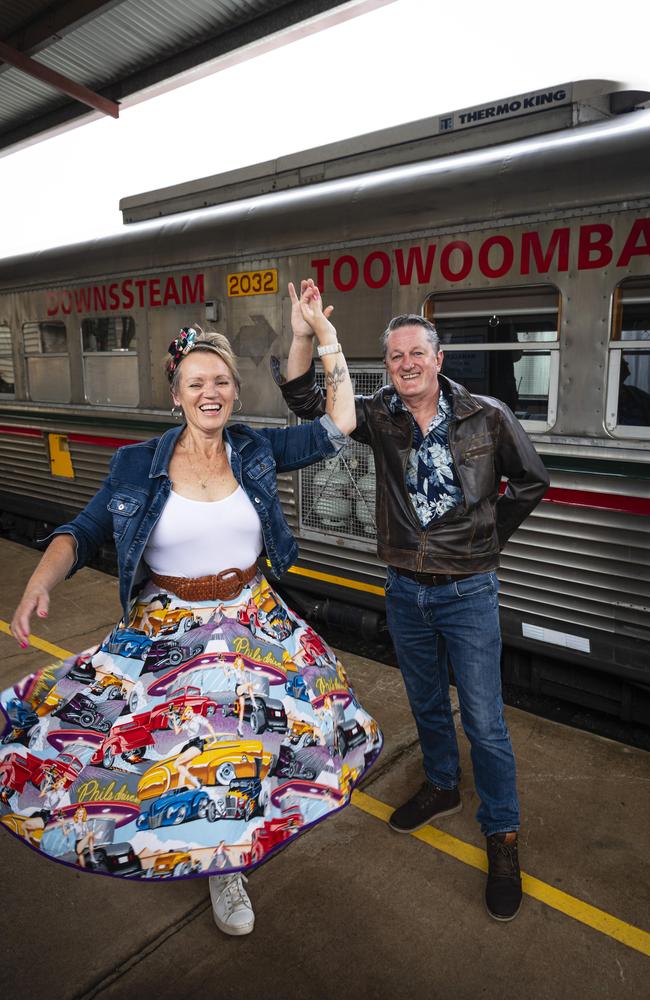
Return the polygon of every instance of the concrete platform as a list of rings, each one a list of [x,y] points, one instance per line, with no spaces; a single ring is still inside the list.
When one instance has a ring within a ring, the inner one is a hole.
[[[518,762],[523,814],[521,852],[524,869],[549,887],[568,894],[564,911],[526,895],[519,917],[509,925],[495,924],[484,911],[482,872],[414,837],[395,835],[382,820],[353,805],[307,834],[250,877],[257,922],[254,934],[242,939],[224,937],[214,926],[204,879],[160,885],[130,883],[72,871],[42,858],[0,830],[2,905],[0,953],[0,996],[36,999],[153,998],[349,1000],[448,1000],[580,1000],[647,997],[650,964],[632,930],[629,945],[580,921],[586,902],[615,918],[610,927],[617,935],[628,924],[649,928],[650,875],[647,860],[650,819],[650,758],[647,754],[510,709],[507,714]],[[386,749],[362,787],[372,803],[396,806],[422,779],[415,732],[397,670],[341,652],[363,705],[379,719],[386,736]],[[102,638],[119,615],[116,580],[85,569],[55,593],[49,619],[33,622],[37,636],[74,652]],[[8,622],[38,554],[3,540],[0,544],[0,620]],[[461,733],[463,812],[439,823],[467,855],[484,845],[474,817],[477,808],[467,744]],[[20,650],[10,637],[0,632],[0,686],[5,686],[53,659],[40,649]]]

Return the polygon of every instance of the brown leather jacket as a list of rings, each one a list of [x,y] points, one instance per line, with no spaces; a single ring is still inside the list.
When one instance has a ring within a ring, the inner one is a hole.
[[[376,469],[376,511],[378,556],[388,564],[418,572],[448,574],[480,573],[495,570],[499,564],[499,554],[509,537],[541,500],[550,482],[547,473],[530,440],[510,409],[494,397],[474,396],[459,384],[439,375],[451,395],[454,415],[449,428],[450,448],[463,491],[464,503],[423,528],[418,518],[407,489],[405,471],[412,444],[412,426],[406,413],[392,413],[385,402],[392,389],[382,388],[372,396],[356,396],[357,426],[351,437],[372,447]],[[303,375],[289,382],[283,381],[276,362],[272,369],[289,408],[300,417],[312,419],[324,413],[324,394],[316,384],[314,365]],[[504,493],[499,497],[499,486],[503,476],[508,481]]]

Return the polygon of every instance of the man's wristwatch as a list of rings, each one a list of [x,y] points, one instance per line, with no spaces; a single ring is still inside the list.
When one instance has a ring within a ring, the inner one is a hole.
[[[324,357],[322,356],[338,353],[341,351],[341,346],[338,341],[331,344],[322,345],[318,345],[317,350],[318,357]]]

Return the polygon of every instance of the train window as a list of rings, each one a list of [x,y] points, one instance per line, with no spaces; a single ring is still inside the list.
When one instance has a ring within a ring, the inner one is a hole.
[[[547,430],[555,421],[559,360],[559,332],[560,298],[558,290],[552,286],[532,286],[526,288],[478,290],[433,295],[425,302],[424,314],[435,323],[445,357],[442,373],[464,385],[470,392],[494,396],[507,403],[528,430]]]
[[[88,402],[98,405],[137,406],[139,402],[139,379],[135,321],[131,316],[91,317],[82,321],[81,328],[85,396]]]
[[[6,397],[15,395],[14,365],[11,338],[11,332],[9,326],[5,323],[0,322],[0,396]]]
[[[624,280],[614,292],[610,346],[606,426],[609,431],[620,436],[649,438],[650,434],[650,277]]]
[[[335,458],[315,464],[299,472],[300,520],[301,532],[306,537],[321,537],[325,535],[355,539],[355,548],[374,552],[376,547],[375,502],[375,470],[373,456],[369,447],[351,440]],[[348,364],[355,393],[369,396],[387,383],[386,370],[375,362],[364,365],[352,362]],[[324,389],[324,375],[320,366],[317,372],[317,382]]]
[[[66,325],[62,321],[27,322],[22,326],[23,350],[25,356],[30,399],[34,401],[67,403],[71,401],[71,388]]]

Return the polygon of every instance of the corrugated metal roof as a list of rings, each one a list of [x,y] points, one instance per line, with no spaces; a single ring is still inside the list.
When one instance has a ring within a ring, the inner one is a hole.
[[[4,0],[0,6],[0,40],[42,64],[116,102],[245,45],[333,9],[378,6],[390,0],[345,3],[340,0],[296,0],[280,3],[275,0],[80,0]],[[0,150],[89,113],[89,109],[49,86],[0,61]]]
[[[51,0],[44,1],[40,0],[3,0],[0,10],[0,37],[5,38],[34,17],[40,14],[51,6]]]

